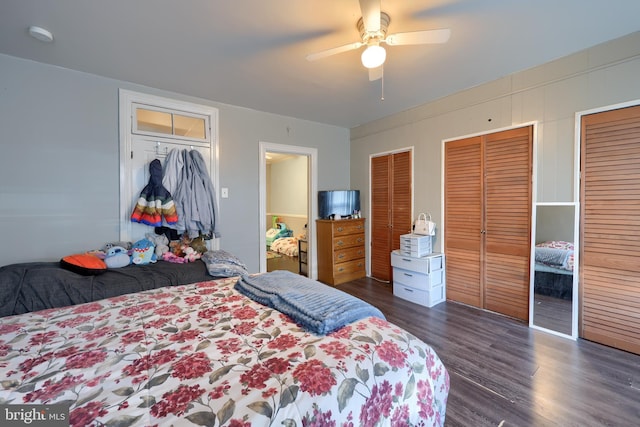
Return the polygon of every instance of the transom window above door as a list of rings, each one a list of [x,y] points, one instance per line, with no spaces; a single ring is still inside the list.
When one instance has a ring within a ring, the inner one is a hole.
[[[143,135],[168,136],[173,136],[196,141],[206,141],[209,137],[208,133],[210,128],[207,116],[190,113],[177,112],[173,110],[164,109],[141,104],[134,104],[133,112],[134,116],[132,133]]]

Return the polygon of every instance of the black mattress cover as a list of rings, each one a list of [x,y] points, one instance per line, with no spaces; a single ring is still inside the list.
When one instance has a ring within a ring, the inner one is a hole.
[[[159,261],[153,264],[133,265],[115,269],[109,269],[100,275],[85,276],[62,268],[59,262],[43,262],[12,264],[0,268],[0,317],[53,308],[79,304],[130,293],[162,287],[186,284],[215,279],[209,274],[204,262],[198,260],[194,262],[182,264]]]

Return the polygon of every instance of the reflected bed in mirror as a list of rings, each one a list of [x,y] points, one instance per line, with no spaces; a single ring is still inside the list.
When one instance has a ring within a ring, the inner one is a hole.
[[[538,205],[536,215],[536,244],[534,250],[534,295],[533,322],[536,326],[568,335],[572,334],[573,292],[574,262],[574,236],[575,210],[573,205]]]

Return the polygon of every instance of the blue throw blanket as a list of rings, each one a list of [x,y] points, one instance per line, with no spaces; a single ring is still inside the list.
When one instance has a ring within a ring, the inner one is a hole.
[[[321,283],[288,271],[278,270],[272,272],[253,276],[243,275],[234,286],[239,292],[260,303],[275,309],[289,316],[297,323],[309,331],[319,334],[326,334],[350,323],[366,317],[373,316],[385,319],[381,311],[375,307],[344,292]]]
[[[541,247],[535,247],[535,258],[536,262],[559,268],[566,268],[569,257],[573,251],[564,249]]]

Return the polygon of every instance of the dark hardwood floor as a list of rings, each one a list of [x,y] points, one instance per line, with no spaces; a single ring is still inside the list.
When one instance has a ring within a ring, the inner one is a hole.
[[[427,308],[393,296],[391,285],[366,278],[340,285],[338,288],[371,303],[381,309],[389,321],[406,329],[433,347],[449,370],[451,387],[447,407],[445,427],[517,426],[640,426],[640,356],[625,352],[584,340],[575,341],[532,329],[525,324],[504,316],[449,301]]]
[[[286,270],[299,274],[299,264],[298,257],[293,257],[282,254],[278,254],[273,258],[267,258],[267,271],[269,272],[277,270]]]

